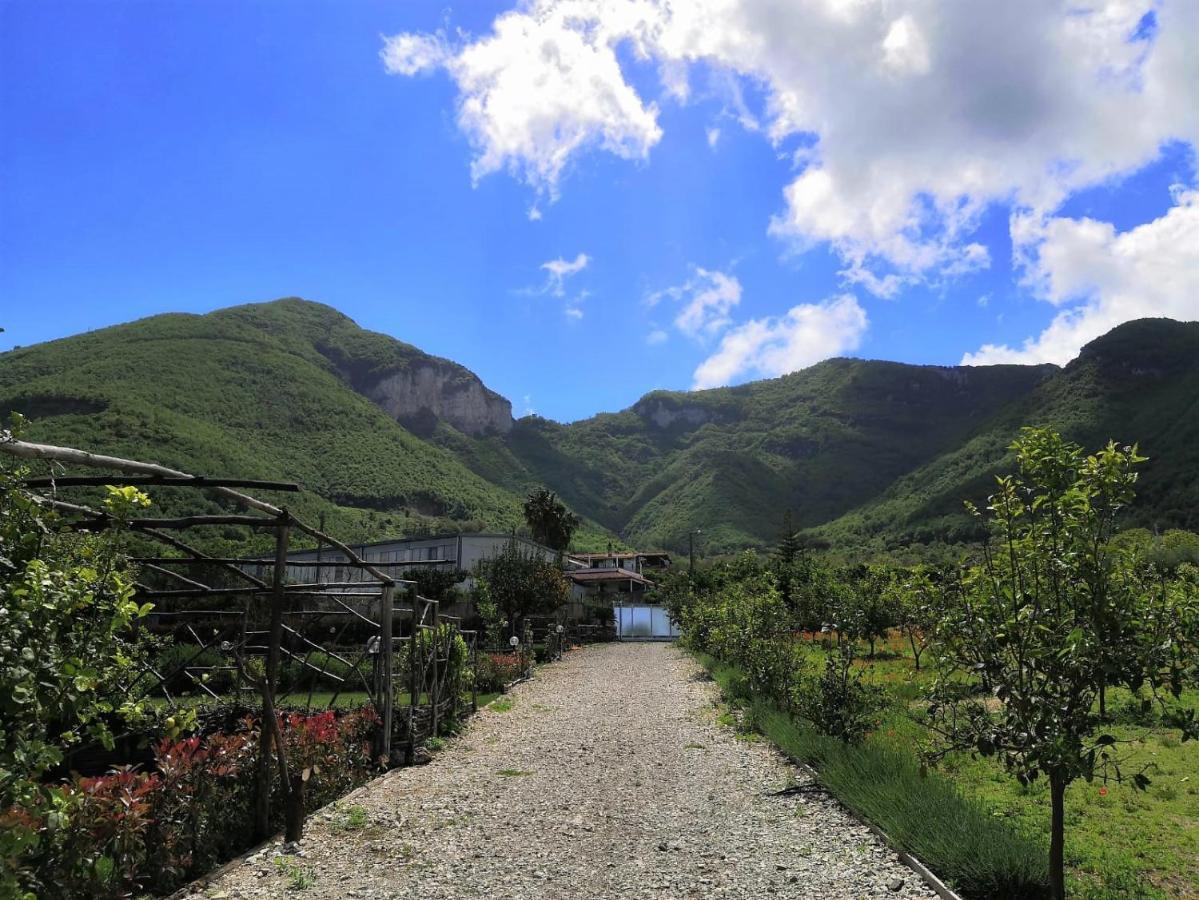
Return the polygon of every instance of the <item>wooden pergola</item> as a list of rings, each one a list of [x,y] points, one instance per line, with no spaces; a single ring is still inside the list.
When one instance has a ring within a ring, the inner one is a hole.
[[[396,607],[397,586],[413,588],[415,583],[396,576],[413,563],[370,563],[337,539],[278,506],[246,493],[247,489],[294,492],[301,488],[293,483],[194,475],[164,466],[71,448],[21,441],[0,430],[0,452],[28,461],[48,463],[54,471],[24,480],[23,488],[37,505],[61,515],[65,528],[96,532],[120,526],[167,550],[131,557],[138,570],[137,599],[162,603],[205,601],[211,608],[162,612],[195,642],[192,661],[215,646],[234,657],[238,680],[252,687],[261,699],[256,822],[261,838],[269,835],[272,756],[284,800],[285,840],[297,841],[302,833],[304,774],[290,770],[279,725],[277,691],[283,656],[336,682],[345,680],[328,671],[328,658],[336,658],[356,673],[367,656],[375,660],[373,683],[363,683],[382,722],[377,748],[388,762],[392,761],[394,732],[401,726],[405,756],[409,762],[422,734],[437,733],[439,721],[455,713],[460,686],[446,678],[450,649],[458,633],[466,638],[472,661],[477,651],[476,633],[461,630],[459,620],[440,615],[439,604],[405,590],[412,603]],[[64,497],[64,492],[109,485],[197,490],[234,508],[229,512],[116,520],[104,510]],[[186,532],[233,526],[273,534],[274,556],[257,560],[211,555],[182,537]],[[371,633],[355,661],[342,656],[305,625],[333,617]],[[291,536],[298,531],[331,552],[328,561],[288,561]],[[170,699],[167,683],[180,672],[163,672],[151,667],[146,671],[144,696],[159,689]],[[218,618],[231,623],[207,638],[188,622],[201,617],[208,621]],[[409,694],[405,722],[396,722],[396,688],[404,686]],[[396,648],[407,645],[408,670],[401,681],[394,671]],[[348,581],[321,580],[321,572],[334,566],[351,575]],[[297,567],[313,571],[312,577],[289,582],[288,571]],[[407,616],[408,635],[397,635],[397,613]],[[261,675],[245,663],[251,656],[263,659]],[[213,604],[238,604],[240,609],[213,609]],[[422,630],[432,632],[428,641],[415,640]],[[216,695],[200,681],[193,678],[203,691]],[[320,652],[320,667],[310,662]]]

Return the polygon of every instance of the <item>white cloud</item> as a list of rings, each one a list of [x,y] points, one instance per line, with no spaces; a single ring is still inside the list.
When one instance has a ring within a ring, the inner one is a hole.
[[[719,141],[721,136],[721,129],[718,127],[711,127],[706,129],[706,137],[709,147],[714,149]]]
[[[437,40],[407,33],[385,39],[384,59],[389,71],[407,75],[438,63],[446,69],[459,88],[458,123],[477,151],[471,169],[474,180],[505,169],[553,197],[568,160],[584,148],[597,147],[627,159],[644,158],[661,136],[655,104],[646,104],[625,80],[615,52],[615,35],[598,25],[599,8],[579,9],[577,3],[533,3],[527,10],[502,14],[494,21],[492,34],[459,45],[454,52],[437,57],[429,42]]]
[[[410,76],[437,68],[445,64],[450,58],[452,54],[442,35],[401,34],[384,39],[384,48],[379,52],[386,70],[392,74]]]
[[[989,344],[963,357],[963,365],[1006,363],[1065,363],[1076,356],[1082,346],[1120,324],[1136,318],[1161,316],[1184,320],[1199,320],[1199,191],[1176,192],[1176,204],[1161,217],[1119,234],[1111,224],[1090,219],[1052,218],[1037,226],[1026,223],[1021,227],[1031,246],[1030,274],[1042,299],[1062,309],[1040,335],[1027,339],[1020,348]]]
[[[547,273],[547,280],[541,292],[560,297],[565,295],[565,283],[568,279],[582,271],[587,267],[590,261],[588,254],[580,252],[574,259],[569,261],[560,257],[541,264],[540,268]]]
[[[554,197],[569,162],[596,148],[629,160],[644,160],[662,136],[656,105],[643,99],[626,77],[620,61],[629,57],[657,65],[668,98],[687,99],[687,71],[698,64],[735,84],[753,83],[766,98],[760,115],[745,109],[739,120],[777,142],[797,138],[805,144],[770,231],[801,250],[815,243],[830,245],[845,261],[848,279],[885,295],[926,277],[950,276],[988,263],[968,247],[982,210],[994,202],[1008,203],[1044,219],[1073,191],[1135,170],[1155,158],[1165,140],[1199,141],[1199,105],[1194,102],[1199,60],[1190,43],[1199,31],[1199,4],[1191,0],[954,0],[562,0],[529,0],[495,19],[490,33],[447,45],[442,37],[405,34],[387,39],[383,54],[389,71],[407,75],[441,65],[459,87],[458,123],[475,147],[474,178],[505,169]],[[1143,16],[1154,11],[1159,23],[1156,36],[1133,40]]]
[[[669,337],[668,332],[660,328],[654,328],[646,335],[646,343],[652,346],[666,342]]]
[[[797,370],[856,348],[868,325],[867,315],[852,295],[844,294],[818,304],[803,304],[792,307],[784,316],[750,320],[726,332],[715,353],[701,363],[694,373],[694,389],[702,389],[724,385],[749,377],[773,377]]]
[[[742,286],[736,277],[718,271],[695,267],[693,275],[684,284],[664,289],[648,296],[645,301],[651,306],[657,305],[665,297],[683,305],[674,320],[675,326],[685,334],[697,338],[714,335],[732,323],[728,313],[741,301]]]
[[[527,217],[529,221],[539,221],[542,219],[543,215],[540,209],[535,205],[529,208],[527,212]]]

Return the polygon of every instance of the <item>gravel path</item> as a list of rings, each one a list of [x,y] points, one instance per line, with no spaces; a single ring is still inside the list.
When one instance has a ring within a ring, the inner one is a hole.
[[[487,898],[491,900],[679,898],[930,898],[933,893],[862,825],[819,793],[774,794],[807,779],[764,743],[744,740],[718,721],[717,689],[681,650],[666,644],[610,644],[576,651],[509,692],[510,710],[487,708],[427,766],[396,770],[313,817],[303,844],[306,855],[276,865],[273,849],[237,866],[204,892],[205,897]]]

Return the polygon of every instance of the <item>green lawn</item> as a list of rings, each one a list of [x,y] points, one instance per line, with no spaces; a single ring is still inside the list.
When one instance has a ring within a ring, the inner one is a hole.
[[[1136,772],[1147,763],[1152,784],[1144,793],[1125,785],[1077,782],[1068,789],[1066,803],[1066,858],[1070,873],[1072,897],[1199,897],[1199,742],[1180,743],[1176,732],[1138,724],[1131,696],[1122,689],[1109,693],[1110,733],[1125,744],[1125,772]],[[983,804],[994,815],[1048,843],[1048,787],[1043,781],[1024,789],[993,760],[958,753],[940,767],[967,796]],[[890,640],[878,659],[862,661],[870,680],[885,686],[897,702],[870,741],[910,752],[927,734],[909,715],[910,704],[918,697],[929,672],[916,673],[910,651],[902,641]],[[1199,703],[1199,691],[1189,691],[1183,697],[1191,707]],[[812,655],[819,657],[823,651],[814,645]]]

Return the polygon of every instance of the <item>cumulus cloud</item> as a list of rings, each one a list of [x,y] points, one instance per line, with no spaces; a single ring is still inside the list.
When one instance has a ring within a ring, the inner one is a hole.
[[[1082,346],[1123,322],[1136,318],[1161,316],[1184,320],[1199,320],[1199,191],[1178,191],[1175,204],[1163,216],[1119,234],[1111,224],[1090,219],[1052,218],[1040,225],[1025,224],[1024,236],[1034,244],[1030,273],[1040,298],[1062,309],[1042,333],[1025,341],[1020,348],[989,344],[963,357],[963,365],[1006,363],[1065,363],[1076,356]]]
[[[736,116],[745,127],[760,131],[796,159],[797,171],[785,189],[770,231],[798,249],[826,244],[844,259],[849,280],[884,296],[931,276],[951,276],[989,263],[970,240],[981,213],[992,202],[1006,203],[1044,219],[1073,191],[1134,170],[1152,160],[1167,139],[1199,143],[1199,106],[1193,99],[1199,64],[1189,40],[1199,31],[1199,4],[1189,0],[1003,0],[687,0],[529,0],[496,18],[489,33],[448,43],[441,35],[400,34],[387,39],[382,54],[387,69],[403,76],[442,67],[458,87],[458,124],[474,146],[473,177],[507,169],[552,199],[570,162],[595,148],[629,160],[645,160],[662,136],[657,107],[634,89],[621,63],[632,58],[657,65],[669,102],[684,102],[689,95],[688,71],[699,65],[735,86],[751,82],[765,95],[763,109]]]
[[[699,365],[694,374],[694,389],[702,389],[724,385],[750,377],[773,377],[803,368],[825,359],[857,348],[868,325],[867,315],[852,294],[844,294],[818,304],[803,304],[795,306],[782,316],[750,320],[726,332],[717,350]]]
[[[655,292],[646,298],[649,305],[653,306],[667,298],[682,305],[674,320],[675,326],[684,333],[694,338],[711,337],[732,323],[728,313],[741,301],[742,287],[737,278],[722,272],[696,267],[692,276],[685,283]]]
[[[643,158],[661,136],[655,104],[645,103],[625,79],[615,51],[618,36],[600,25],[598,5],[571,3],[535,3],[526,10],[504,13],[494,21],[491,35],[461,43],[453,51],[437,55],[437,38],[407,33],[386,37],[382,57],[387,70],[408,75],[438,64],[448,71],[459,88],[458,123],[476,150],[471,169],[474,180],[505,169],[554,197],[566,163],[583,148],[598,147],[623,158]]]

